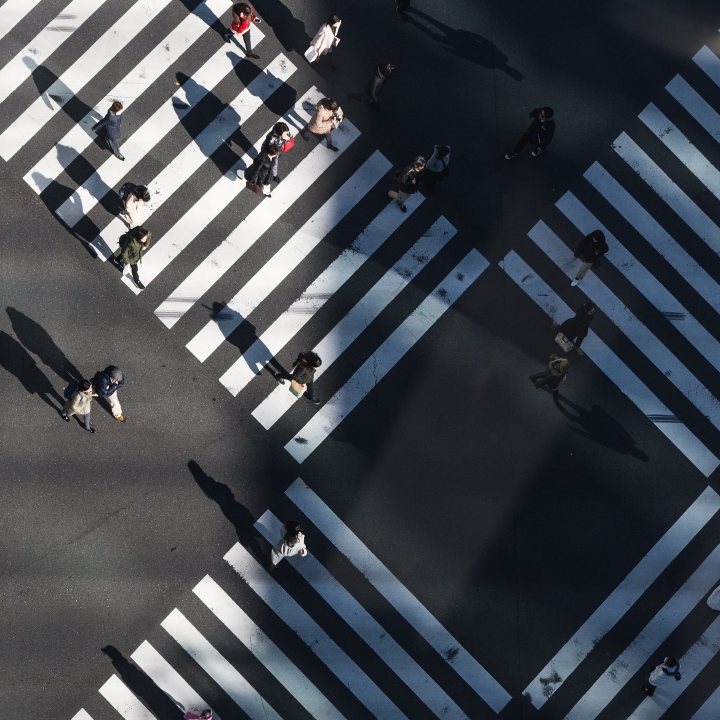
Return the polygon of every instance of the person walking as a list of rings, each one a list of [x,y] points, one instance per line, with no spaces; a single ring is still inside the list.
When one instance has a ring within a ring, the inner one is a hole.
[[[108,148],[119,160],[124,161],[125,157],[121,153],[119,148],[121,141],[121,129],[123,106],[119,101],[114,101],[103,119],[91,127],[95,133],[103,137]]]
[[[62,418],[69,423],[71,416],[76,415],[82,417],[85,430],[93,433],[97,432],[91,424],[91,406],[93,394],[93,388],[91,383],[86,380],[82,380],[77,384],[69,386],[66,390],[70,395],[63,407],[61,413]]]
[[[422,175],[422,185],[427,194],[431,195],[434,193],[437,183],[446,178],[449,172],[449,164],[451,147],[446,145],[435,145],[433,152],[427,162]]]
[[[566,377],[569,371],[570,365],[569,361],[565,358],[561,358],[554,354],[550,356],[550,360],[545,371],[530,376],[529,378],[536,389],[546,386],[550,389],[555,404],[559,406],[559,385]]]
[[[558,344],[569,342],[572,346],[570,350],[574,349],[579,355],[584,355],[580,347],[588,332],[590,324],[595,315],[596,307],[592,302],[587,301],[578,308],[574,316],[566,320],[562,324],[553,323],[553,328],[556,332],[556,341]],[[558,338],[561,334],[564,338]]]
[[[649,696],[652,696],[657,688],[666,683],[673,677],[677,682],[681,679],[680,664],[678,660],[672,656],[667,656],[650,674],[647,681],[643,687],[643,691]]]
[[[341,23],[341,19],[333,13],[320,28],[311,42],[310,46],[305,54],[306,59],[311,63],[316,62],[324,55],[329,55],[330,67],[335,68],[331,53],[339,45],[340,41],[338,34]]]
[[[113,262],[122,272],[127,264],[130,266],[134,283],[140,290],[144,290],[145,286],[141,281],[139,276],[138,265],[141,261],[142,256],[149,246],[152,238],[151,234],[145,227],[134,227],[120,237],[119,243],[120,247],[120,253],[113,256]]]
[[[142,207],[150,201],[151,197],[147,187],[142,185],[136,185],[130,182],[126,182],[121,187],[118,193],[121,201],[122,209],[122,214],[129,228],[136,226],[139,221],[139,212]]]
[[[249,31],[252,23],[258,24],[262,22],[261,18],[257,15],[251,5],[247,3],[237,3],[232,6],[232,14],[233,20],[229,28],[223,36],[225,42],[230,43],[234,34],[242,36],[246,51],[246,57],[254,59],[259,59],[259,55],[253,51],[250,35]]]
[[[314,378],[316,370],[321,366],[322,362],[321,358],[313,351],[308,351],[299,353],[293,365],[292,373],[278,374],[275,377],[279,384],[284,384],[286,379],[291,380],[292,385],[291,388],[298,396],[302,394],[315,404],[319,405],[321,401],[314,396]]]
[[[534,144],[534,149],[532,152],[532,157],[537,157],[546,150],[552,140],[555,129],[554,112],[551,107],[540,107],[532,110],[528,115],[532,120],[530,125],[518,141],[513,150],[505,154],[505,159],[510,160],[516,158],[520,151],[529,143]]]
[[[350,98],[359,102],[369,101],[371,107],[376,111],[380,111],[379,95],[386,81],[390,79],[393,71],[397,67],[390,63],[383,63],[375,66],[373,73],[367,84],[365,91],[362,93],[354,93],[349,95]]]
[[[273,162],[272,169],[272,178],[274,182],[278,183],[282,180],[278,173],[279,167],[279,158],[282,153],[287,151],[289,144],[292,144],[293,138],[288,125],[284,122],[277,122],[264,139],[261,150],[267,152],[274,151],[276,155]]]
[[[335,152],[340,149],[332,143],[332,131],[337,128],[344,118],[343,110],[333,98],[323,98],[316,106],[315,111],[307,126],[299,131],[305,141],[309,140],[309,132],[326,139],[327,147]]]
[[[279,152],[275,149],[260,150],[261,151],[250,166],[245,171],[244,176],[246,183],[246,187],[256,193],[264,196],[271,197],[270,185],[277,172],[277,161],[279,157]]]
[[[126,422],[118,396],[118,391],[124,384],[124,376],[121,370],[117,367],[112,365],[107,367],[102,371],[97,371],[93,379],[93,385],[97,396],[107,400],[114,418],[118,421],[122,423]]]
[[[606,242],[604,233],[599,229],[591,232],[582,239],[574,251],[574,257],[581,260],[582,264],[570,285],[574,287],[582,280],[590,268],[598,262],[608,251],[608,247]]]
[[[307,548],[305,544],[305,537],[301,530],[299,523],[295,521],[286,521],[283,526],[281,538],[271,549],[269,570],[273,571],[284,557],[290,557],[298,554],[304,558],[307,554]]]
[[[405,202],[410,195],[414,193],[419,189],[420,179],[426,164],[424,156],[417,156],[413,162],[402,170],[396,175],[396,185],[395,189],[388,191],[388,197],[394,199],[403,213],[407,213]]]

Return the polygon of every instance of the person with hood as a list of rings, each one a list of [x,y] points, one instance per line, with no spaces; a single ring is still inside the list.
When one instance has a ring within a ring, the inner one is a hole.
[[[672,656],[667,656],[650,674],[646,683],[643,687],[643,691],[649,696],[652,696],[657,688],[666,683],[672,678],[676,681],[681,680],[680,665],[678,660]]]
[[[530,379],[536,389],[547,386],[551,391],[555,404],[559,406],[559,385],[566,377],[570,368],[570,362],[565,358],[561,358],[556,355],[551,355],[549,363],[545,371],[531,375]]]
[[[314,58],[309,62],[317,62],[322,55],[330,55],[330,64],[332,68],[334,65],[331,54],[334,48],[338,46],[340,42],[338,34],[341,23],[341,19],[333,13],[321,27],[311,42],[310,48],[306,52],[306,58]]]
[[[284,557],[290,557],[298,554],[304,558],[307,554],[307,548],[305,544],[305,538],[301,530],[299,523],[295,521],[286,521],[283,526],[282,534],[280,540],[272,547],[271,552],[269,569],[273,571]]]
[[[126,420],[118,396],[118,391],[124,384],[124,377],[122,372],[117,366],[108,366],[102,371],[98,371],[95,375],[93,383],[97,396],[107,400],[114,418],[118,421],[124,423]]]
[[[232,7],[232,12],[233,20],[230,27],[223,36],[225,42],[230,43],[234,34],[241,35],[245,44],[246,52],[246,57],[254,59],[259,59],[259,55],[253,52],[249,30],[253,22],[257,24],[263,22],[257,15],[251,5],[244,3],[235,3]]]
[[[92,130],[98,134],[104,137],[106,145],[110,150],[119,160],[124,161],[124,157],[120,152],[119,148],[121,141],[121,126],[123,106],[119,101],[114,101],[104,118],[92,126]]]
[[[292,382],[291,390],[297,388],[297,395],[303,394],[312,402],[319,406],[320,400],[314,397],[314,378],[316,370],[321,366],[322,362],[321,358],[313,351],[299,353],[293,365],[293,369],[291,373],[277,374],[276,379],[279,384],[284,384],[286,378]]]
[[[276,123],[264,139],[261,150],[266,152],[273,151],[276,153],[272,167],[273,182],[279,183],[281,179],[278,173],[279,167],[279,160],[280,154],[284,152],[286,143],[292,140],[292,136],[289,127],[286,123],[281,121]]]
[[[258,194],[271,197],[269,187],[274,177],[277,177],[277,161],[279,157],[279,152],[274,149],[261,150],[261,151],[250,166],[245,170],[244,175],[247,188],[252,190]]]
[[[413,162],[402,170],[396,175],[396,185],[395,189],[388,191],[388,197],[393,198],[403,213],[407,212],[405,202],[410,195],[416,192],[419,188],[421,176],[426,164],[424,156],[417,156]]]
[[[62,408],[61,415],[66,422],[70,421],[71,416],[76,415],[82,417],[85,430],[91,433],[97,432],[91,424],[91,406],[93,394],[93,388],[91,382],[84,380],[78,383],[73,387],[69,386],[68,390],[73,389],[69,398]]]
[[[122,213],[129,228],[136,226],[139,220],[139,212],[141,207],[150,202],[151,197],[147,187],[142,185],[135,185],[129,182],[125,182],[121,187],[118,193],[122,204]]]
[[[136,286],[141,290],[145,289],[145,285],[140,280],[138,266],[141,260],[143,254],[149,246],[151,241],[151,234],[145,227],[135,227],[122,235],[119,240],[120,250],[119,254],[113,257],[113,261],[120,270],[123,271],[126,265],[130,265],[133,280]]]
[[[519,140],[513,150],[505,154],[505,159],[510,160],[516,158],[521,150],[529,143],[534,145],[534,149],[532,152],[532,157],[537,157],[546,150],[552,140],[555,129],[554,112],[551,107],[540,107],[532,110],[529,114],[531,120],[531,124]]]
[[[337,128],[344,118],[343,111],[335,99],[329,98],[324,98],[316,104],[316,109],[307,126],[299,131],[305,141],[309,140],[308,132],[325,138],[328,148],[334,151],[338,151],[340,149],[332,143],[332,131]]]
[[[590,324],[594,317],[596,307],[592,302],[588,301],[580,306],[573,317],[566,320],[559,325],[554,324],[554,329],[557,334],[561,334],[572,344],[574,349],[581,355],[583,354],[580,348],[581,344],[587,335]]]
[[[582,264],[570,285],[574,287],[582,280],[590,268],[597,263],[608,250],[608,246],[606,242],[604,233],[599,229],[591,232],[582,239],[574,251],[574,257],[581,260]]]

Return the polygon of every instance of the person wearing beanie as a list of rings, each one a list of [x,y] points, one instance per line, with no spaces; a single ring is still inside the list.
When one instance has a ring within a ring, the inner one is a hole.
[[[507,161],[516,158],[521,150],[529,143],[533,145],[532,157],[537,157],[546,150],[552,140],[555,131],[554,112],[551,107],[540,107],[532,110],[529,114],[531,120],[531,124],[521,137],[513,149],[504,156]]]
[[[122,372],[117,366],[107,366],[104,371],[99,371],[95,374],[94,381],[94,385],[97,395],[107,401],[110,407],[113,417],[120,422],[125,422],[126,418],[123,413],[118,396],[118,389],[124,385],[124,377]]]
[[[678,660],[672,656],[667,656],[660,665],[656,666],[654,670],[650,673],[649,677],[646,683],[643,687],[643,691],[649,696],[653,695],[657,687],[667,682],[673,677],[677,682],[681,679],[680,664]]]

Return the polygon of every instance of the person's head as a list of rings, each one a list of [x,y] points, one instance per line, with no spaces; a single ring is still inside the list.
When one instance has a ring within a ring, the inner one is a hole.
[[[114,366],[109,366],[105,369],[105,373],[109,376],[112,381],[117,383],[122,382],[123,378],[123,373],[118,367]]]
[[[86,394],[88,394],[92,391],[92,387],[91,382],[87,380],[84,380],[79,383],[78,387],[80,391]]]
[[[592,234],[592,238],[593,242],[600,242],[605,240],[605,236],[603,231],[601,230],[595,230]]]
[[[386,78],[390,77],[390,76],[396,67],[393,63],[385,63],[378,66],[382,75]]]
[[[276,158],[278,155],[278,150],[274,148],[270,148],[267,152],[268,157],[272,159]]]
[[[450,147],[446,145],[442,145],[437,147],[437,157],[440,158],[446,157],[450,152]]]
[[[671,669],[677,667],[678,662],[676,658],[672,656],[668,656],[664,658],[663,664],[666,668]]]
[[[297,540],[301,532],[300,524],[296,521],[287,521],[285,524],[285,540],[291,543]]]
[[[338,109],[338,104],[336,100],[332,98],[325,98],[320,101],[320,103],[325,109],[334,111]]]
[[[273,133],[279,136],[283,136],[284,134],[289,132],[289,127],[286,123],[282,122],[277,122],[273,128]]]
[[[322,361],[318,354],[312,351],[305,353],[305,360],[308,365],[312,367],[317,368],[322,365]]]
[[[146,203],[150,201],[150,194],[148,188],[145,186],[136,186],[134,193],[136,197]]]
[[[122,103],[116,100],[112,104],[110,108],[110,111],[116,114],[120,114],[123,110],[123,106]]]
[[[201,716],[203,719],[207,719],[212,718],[212,712],[211,710],[206,708],[202,711]]]
[[[326,22],[329,26],[334,27],[335,27],[340,24],[341,20],[336,14],[331,14],[333,15],[330,15]]]
[[[423,156],[417,156],[413,162],[413,169],[417,171],[422,171],[425,167],[426,161]]]
[[[588,302],[583,303],[581,307],[582,312],[587,315],[593,315],[596,310],[595,304],[590,301],[586,301]]]
[[[251,6],[245,3],[238,3],[236,6],[236,10],[237,14],[245,17],[249,17],[252,12]]]
[[[145,227],[135,227],[136,238],[138,241],[144,244],[148,242],[149,232]]]
[[[541,109],[540,115],[542,119],[549,119],[553,117],[554,115],[554,110],[550,107],[545,107]]]

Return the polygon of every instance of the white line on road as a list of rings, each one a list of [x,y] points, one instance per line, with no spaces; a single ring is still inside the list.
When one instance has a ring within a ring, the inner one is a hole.
[[[99,690],[100,693],[115,710],[126,720],[156,720],[155,716],[147,709],[117,676],[113,674]]]
[[[665,89],[716,141],[720,143],[720,115],[681,75],[676,75],[668,84]]]
[[[720,87],[720,59],[706,46],[696,53],[692,60],[697,64],[699,68],[703,70],[713,82]]]
[[[6,35],[26,16],[42,1],[40,0],[7,0],[0,8],[0,41]]]

